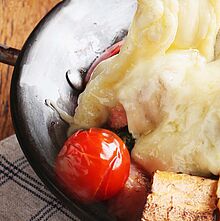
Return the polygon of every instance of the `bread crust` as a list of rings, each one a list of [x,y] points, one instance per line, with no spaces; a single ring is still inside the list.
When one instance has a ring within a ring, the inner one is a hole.
[[[217,200],[216,192],[217,190],[217,181],[200,177],[193,176],[182,174],[178,174],[169,172],[165,172],[157,171],[154,175],[152,188],[152,192],[147,198],[147,203],[146,203],[141,221],[213,221],[213,213],[216,208]]]

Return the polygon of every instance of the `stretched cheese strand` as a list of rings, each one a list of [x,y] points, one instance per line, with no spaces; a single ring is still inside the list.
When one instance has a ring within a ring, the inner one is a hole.
[[[179,16],[178,29],[176,37],[173,43],[172,48],[185,49],[194,48],[199,50],[202,55],[206,57],[208,61],[214,60],[214,47],[216,39],[216,34],[219,29],[219,25],[220,23],[218,18],[220,13],[216,10],[220,10],[219,5],[219,1],[196,0],[190,1],[192,0],[186,0],[180,1],[179,8]]]
[[[178,13],[178,0],[172,0],[167,1],[156,0],[152,1],[140,0],[138,9],[134,19],[129,33],[124,45],[121,50],[120,54],[100,64],[95,71],[93,77],[95,77],[87,86],[83,94],[80,95],[79,100],[79,104],[74,117],[75,124],[71,127],[77,127],[88,128],[96,126],[100,126],[105,123],[108,117],[108,108],[116,105],[117,101],[116,92],[114,88],[116,83],[121,81],[125,75],[138,61],[140,57],[147,59],[158,54],[164,54],[166,49],[169,48],[175,37],[177,27]],[[170,4],[165,4],[164,2],[168,2]]]

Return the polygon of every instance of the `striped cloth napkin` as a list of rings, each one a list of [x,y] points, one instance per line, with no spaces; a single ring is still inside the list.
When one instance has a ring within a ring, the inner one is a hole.
[[[15,135],[14,135],[0,142],[0,211],[0,221],[66,221],[75,220],[79,221],[79,219],[72,214],[69,210],[64,207],[58,199],[53,195],[50,192],[42,183],[36,175],[29,164],[22,152],[18,143]]]

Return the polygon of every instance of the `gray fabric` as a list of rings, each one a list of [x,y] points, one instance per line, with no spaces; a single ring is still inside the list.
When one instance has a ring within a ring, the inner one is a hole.
[[[62,221],[79,220],[68,209],[64,208],[60,201],[56,199],[42,183],[36,175],[30,166],[22,152],[20,148],[15,135],[14,135],[0,142],[0,221]]]

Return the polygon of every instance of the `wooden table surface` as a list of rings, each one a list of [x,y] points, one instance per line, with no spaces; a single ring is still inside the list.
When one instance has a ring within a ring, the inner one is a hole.
[[[0,44],[3,44],[20,49],[28,36],[33,29],[39,21],[53,6],[57,4],[61,0],[0,0]],[[0,140],[14,133],[11,119],[10,110],[9,94],[10,90],[10,81],[12,76],[13,68],[7,65],[0,64]]]

